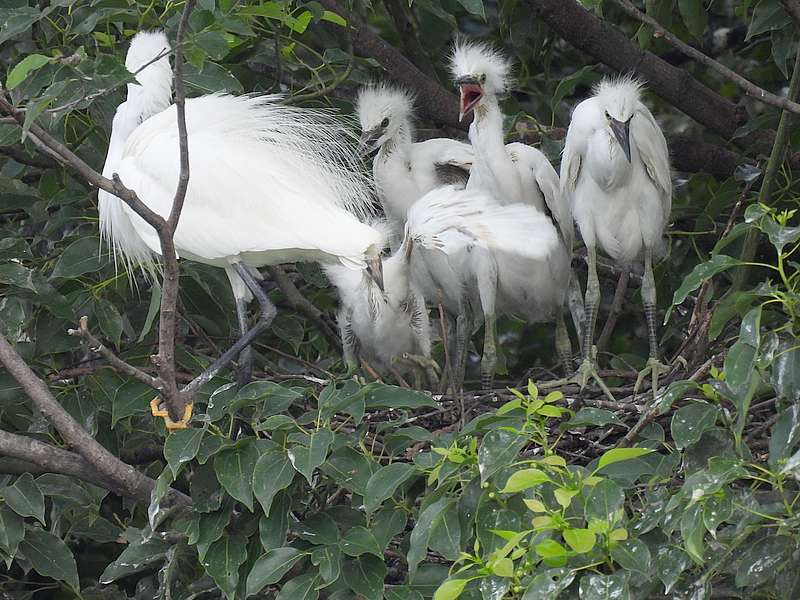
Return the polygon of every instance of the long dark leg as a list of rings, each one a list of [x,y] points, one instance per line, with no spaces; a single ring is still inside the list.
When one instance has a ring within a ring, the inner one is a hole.
[[[207,369],[186,386],[182,391],[188,393],[193,393],[212,378],[233,360],[245,349],[264,331],[268,328],[277,313],[277,309],[269,300],[258,283],[241,263],[235,263],[231,266],[241,278],[249,290],[254,296],[258,302],[261,310],[261,316],[255,325],[248,331]]]
[[[649,358],[658,360],[657,320],[656,311],[656,288],[654,278],[652,263],[652,250],[649,248],[645,248],[644,255],[645,260],[643,281],[641,291],[648,333],[649,349]]]
[[[484,342],[483,353],[481,359],[481,385],[483,391],[489,391],[493,389],[494,377],[496,369],[497,360],[496,343],[496,318],[493,312],[484,316]]]
[[[456,318],[456,329],[454,338],[455,354],[454,380],[452,382],[452,388],[456,396],[463,392],[463,386],[467,356],[467,348],[471,331],[471,321],[467,313],[467,308],[462,306],[462,311]]]
[[[564,373],[566,377],[570,376],[574,369],[572,362],[572,348],[565,322],[563,308],[560,308],[556,319],[555,342],[556,350],[564,369]]]
[[[611,307],[604,326],[597,343],[598,353],[606,348],[622,308],[626,293],[629,279],[629,265],[625,264],[620,265],[622,270],[620,274]]]
[[[251,381],[253,368],[253,356],[252,347],[248,346],[241,351],[238,358],[238,367],[237,384],[240,389]],[[240,337],[243,337],[248,332],[247,305],[243,298],[235,298]]]
[[[584,359],[592,360],[592,347],[593,343],[595,326],[600,299],[600,289],[599,280],[597,275],[596,254],[596,248],[592,246],[588,246],[588,270],[587,287],[585,295],[585,320],[583,330],[582,353]]]

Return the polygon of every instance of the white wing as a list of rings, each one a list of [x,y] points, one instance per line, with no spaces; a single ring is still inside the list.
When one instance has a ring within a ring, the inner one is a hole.
[[[237,256],[254,265],[337,258],[348,264],[361,264],[368,247],[382,247],[381,234],[345,210],[345,206],[365,207],[369,193],[362,177],[341,167],[335,156],[341,149],[320,147],[318,135],[327,135],[325,123],[320,124],[323,134],[310,132],[315,123],[307,117],[297,119],[297,111],[276,105],[270,97],[255,98],[215,95],[187,100],[187,121],[190,167],[189,187],[175,239],[177,253],[198,260],[219,264]],[[169,214],[179,171],[177,131],[174,106],[144,122],[128,139],[118,171],[124,183],[136,190],[143,202],[162,216]],[[125,210],[140,236],[154,252],[161,252],[155,232],[126,206]]]
[[[662,200],[662,209],[666,220],[668,220],[671,208],[672,184],[670,172],[669,155],[667,144],[664,135],[648,108],[644,104],[639,103],[631,123],[631,139],[636,144],[648,175],[658,189]]]
[[[561,194],[559,177],[549,160],[542,152],[537,149],[522,143],[513,143],[506,146],[507,150],[517,156],[517,165],[520,170],[524,187],[528,189],[535,187],[543,198],[546,212],[551,216],[563,239],[567,249],[571,252],[574,240],[574,227],[571,208],[566,200]]]
[[[441,185],[459,184],[463,187],[468,179],[474,156],[471,145],[455,140],[444,138],[436,138],[413,144],[411,148],[411,157],[414,167],[420,170],[418,185],[424,194]]]

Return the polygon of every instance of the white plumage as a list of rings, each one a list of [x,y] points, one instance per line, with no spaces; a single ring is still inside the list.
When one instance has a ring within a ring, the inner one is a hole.
[[[250,97],[215,94],[185,101],[191,179],[175,238],[177,255],[227,269],[237,295],[248,295],[229,266],[236,261],[252,267],[302,260],[341,262],[355,268],[363,267],[366,259],[378,256],[383,246],[382,235],[356,218],[370,208],[370,185],[354,165],[354,153],[337,118],[330,113],[282,106],[275,96]],[[172,81],[166,56],[143,70],[138,77],[148,87],[132,86],[136,103],[123,102],[116,114],[104,174],[118,173],[124,184],[135,190],[146,206],[165,217],[169,214],[179,175],[179,150],[175,106],[151,115],[148,110],[163,107],[165,80]],[[116,196],[101,192],[99,201],[101,230],[127,265],[146,262],[161,253],[157,233]],[[156,54],[168,43],[163,33],[138,34],[131,45],[138,59]]]
[[[436,187],[461,180],[466,181],[473,156],[471,145],[445,138],[438,138],[414,143],[413,96],[403,89],[385,84],[376,84],[362,88],[358,96],[357,111],[362,133],[362,144],[365,150],[379,149],[373,163],[373,177],[385,212],[396,235],[401,236],[408,208],[419,198]]]
[[[570,266],[574,236],[574,227],[569,204],[562,198],[558,176],[548,159],[539,150],[520,143],[505,144],[503,132],[503,117],[498,97],[509,89],[510,62],[491,46],[481,43],[461,41],[456,44],[451,59],[451,71],[460,91],[460,114],[475,113],[468,133],[476,156],[466,189],[487,191],[499,204],[522,203],[533,208],[545,217],[553,236],[557,235],[558,243],[551,245],[548,254],[522,263],[514,254],[499,251],[494,258],[500,275],[498,279],[498,310],[522,315],[531,321],[556,321],[556,346],[567,368],[569,360],[569,339],[563,321],[562,311],[570,288],[578,283],[572,279]],[[582,317],[579,300],[573,308],[573,319],[578,329]],[[535,243],[532,232],[516,241],[521,245]],[[574,291],[572,295],[579,299],[580,291]]]
[[[653,389],[657,389],[658,372],[664,368],[657,360],[658,353],[656,333],[656,292],[652,269],[653,255],[662,253],[663,233],[670,215],[672,190],[668,152],[666,141],[652,114],[640,99],[642,84],[629,76],[616,79],[605,79],[597,87],[593,96],[579,104],[574,110],[566,139],[561,168],[562,193],[571,206],[589,254],[589,274],[586,293],[587,325],[584,335],[584,381],[593,368],[591,361],[591,347],[600,291],[596,270],[596,250],[598,246],[626,270],[632,261],[643,257],[645,269],[642,290],[650,347],[650,359],[647,370],[653,371]]]

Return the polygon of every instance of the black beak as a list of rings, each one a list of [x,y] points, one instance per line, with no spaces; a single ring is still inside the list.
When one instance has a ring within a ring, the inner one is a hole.
[[[628,161],[631,162],[630,133],[630,119],[624,122],[616,120],[612,117],[610,120],[610,127],[616,139],[620,145]]]
[[[369,155],[377,149],[377,143],[382,134],[382,130],[378,128],[362,132],[359,140],[358,149],[359,154],[363,157]]]
[[[459,121],[462,121],[465,115],[469,114],[474,108],[483,96],[483,89],[481,83],[474,76],[464,76],[454,81],[459,88],[460,94]]]
[[[382,258],[379,256],[368,260],[367,261],[366,272],[377,285],[382,292],[384,292],[384,284],[383,271]]]

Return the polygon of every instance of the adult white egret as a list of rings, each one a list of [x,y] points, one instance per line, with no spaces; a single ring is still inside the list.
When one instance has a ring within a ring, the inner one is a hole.
[[[475,115],[468,134],[476,155],[467,186],[468,190],[485,190],[501,203],[525,203],[546,216],[549,226],[558,239],[548,253],[521,263],[517,256],[500,253],[495,257],[500,275],[499,304],[505,311],[520,314],[532,321],[556,321],[555,344],[566,370],[571,371],[571,346],[563,315],[569,288],[575,300],[571,307],[576,330],[580,331],[580,293],[570,267],[574,234],[574,227],[569,205],[561,198],[558,176],[548,159],[539,150],[519,143],[505,145],[503,131],[503,114],[499,105],[499,96],[508,90],[511,67],[510,62],[496,50],[486,44],[462,41],[455,44],[451,61],[451,72],[460,91],[460,113],[462,117],[471,112]],[[536,244],[533,231],[519,239],[520,244]],[[494,345],[493,332],[486,340]],[[492,319],[486,326],[495,325]]]
[[[659,374],[667,368],[659,362],[656,315],[656,292],[652,263],[654,254],[659,254],[663,247],[663,234],[670,215],[672,188],[667,145],[663,134],[650,111],[640,100],[642,84],[629,76],[616,79],[604,79],[596,88],[593,96],[581,102],[574,110],[566,139],[561,168],[562,192],[571,205],[588,253],[588,277],[585,302],[586,308],[581,375],[583,385],[591,375],[597,379],[592,348],[594,329],[600,297],[600,289],[596,268],[596,250],[598,246],[624,269],[628,269],[632,261],[643,257],[644,273],[641,291],[649,339],[649,360],[637,383],[637,388],[643,376],[651,371],[653,392],[657,391]]]
[[[190,177],[184,206],[174,238],[176,253],[181,257],[226,269],[232,288],[243,337],[223,358],[234,356],[271,322],[276,310],[259,287],[257,267],[296,261],[340,263],[356,269],[367,268],[378,278],[383,239],[380,232],[360,222],[354,213],[364,213],[371,202],[368,182],[354,166],[356,151],[341,133],[347,129],[330,113],[281,106],[275,96],[250,97],[216,94],[186,100]],[[166,55],[137,73],[138,84],[128,85],[128,100],[119,106],[113,121],[109,150],[103,172],[107,175],[116,174],[150,209],[165,217],[169,214],[180,171],[175,106],[169,107],[172,75]],[[116,258],[129,267],[137,264],[152,265],[161,251],[158,235],[143,219],[114,195],[99,192],[100,233],[111,244]],[[170,48],[163,32],[137,33],[126,57],[126,67],[133,73]],[[257,325],[248,331],[246,304],[254,297],[260,302],[261,316]],[[219,360],[204,375],[221,367]]]
[[[455,322],[448,343],[451,367],[451,384],[455,391],[459,390],[463,380],[467,340],[472,331],[472,318],[482,315],[485,326],[484,346],[481,361],[481,378],[484,389],[491,389],[496,363],[495,329],[494,324],[496,312],[518,312],[518,306],[508,306],[508,299],[516,296],[515,286],[519,281],[518,272],[528,272],[532,265],[550,255],[559,244],[558,235],[550,220],[531,205],[519,203],[501,205],[489,194],[481,190],[461,190],[448,186],[428,193],[409,208],[404,245],[410,244],[412,279],[419,285],[427,299],[441,304]]]
[[[472,149],[469,144],[446,138],[437,138],[415,143],[413,119],[414,113],[413,96],[405,90],[385,84],[374,84],[360,89],[356,108],[362,131],[361,146],[366,153],[378,150],[373,162],[373,174],[376,187],[387,217],[397,238],[401,236],[409,207],[426,193],[441,185],[454,184],[462,186],[466,184],[473,155]]]

